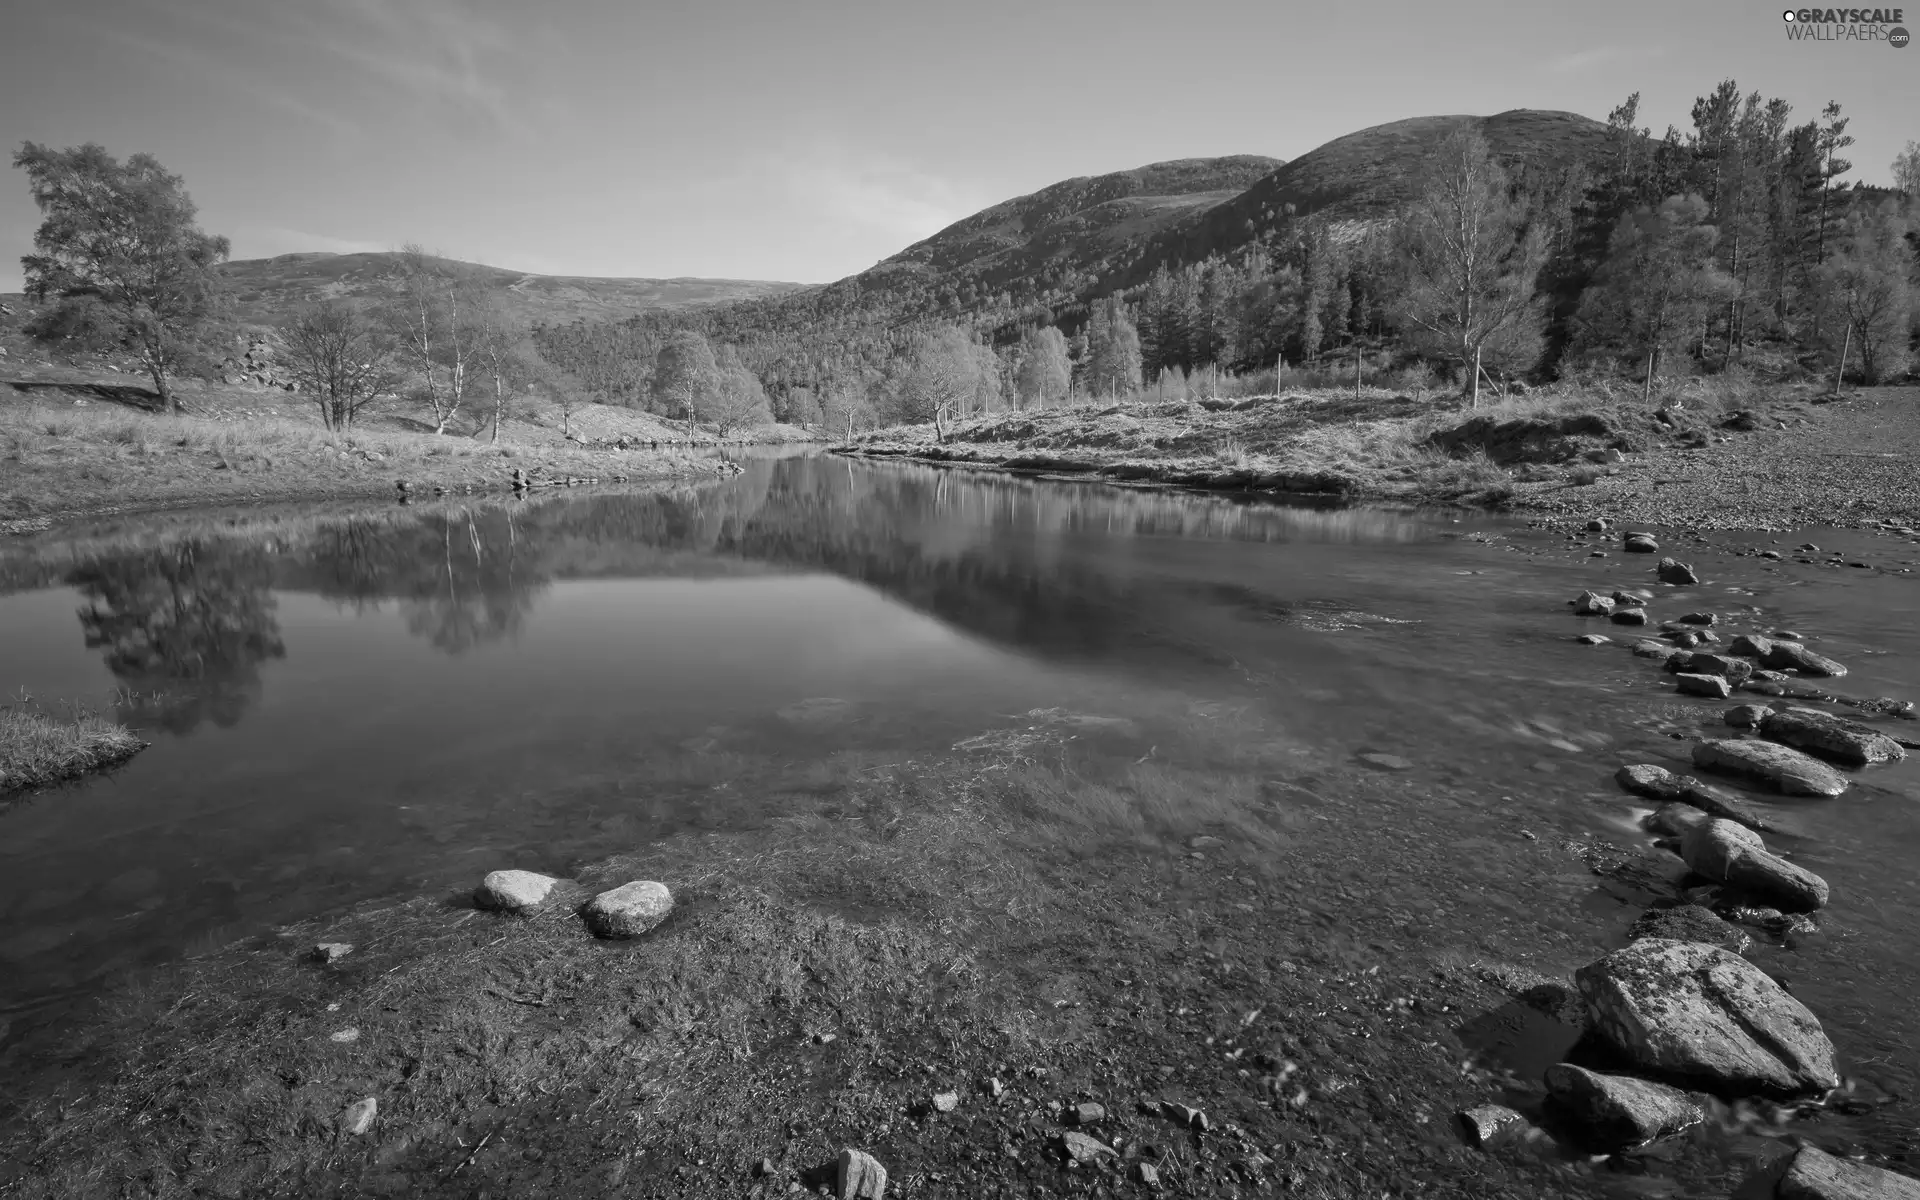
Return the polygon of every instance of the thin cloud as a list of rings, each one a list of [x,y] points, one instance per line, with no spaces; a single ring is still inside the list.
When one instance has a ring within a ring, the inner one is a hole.
[[[885,235],[904,244],[922,239],[984,206],[977,191],[902,161],[878,155],[858,155],[844,150],[815,148],[811,153],[789,152],[776,160],[774,168],[791,197],[844,226]]]
[[[265,226],[252,231],[249,249],[258,250],[257,257],[273,257],[281,254],[318,251],[344,254],[381,252],[396,249],[393,245],[384,242],[336,237],[279,226]]]
[[[349,138],[361,132],[355,123],[337,114],[307,103],[281,89],[260,83],[248,77],[246,73],[190,42],[182,43],[113,25],[90,27],[89,34],[118,44],[141,58],[163,63],[235,92],[251,100],[269,105],[321,127],[336,138]]]
[[[1647,61],[1664,55],[1668,49],[1666,45],[1652,44],[1631,46],[1604,44],[1550,58],[1542,64],[1545,71],[1554,74],[1576,74],[1602,67],[1610,67]]]

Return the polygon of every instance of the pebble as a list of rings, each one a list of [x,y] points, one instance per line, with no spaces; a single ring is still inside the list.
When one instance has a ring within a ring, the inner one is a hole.
[[[310,952],[312,957],[320,962],[329,964],[337,962],[352,953],[354,946],[348,943],[327,942],[315,945]]]
[[[378,1102],[376,1097],[366,1097],[346,1107],[339,1116],[339,1125],[343,1132],[353,1136],[364,1135],[372,1128],[378,1113]]]
[[[1583,634],[1573,639],[1580,644],[1591,646],[1610,644],[1611,639],[1604,635],[1594,634]]]
[[[932,1098],[932,1106],[935,1111],[944,1114],[954,1112],[960,1102],[958,1092],[948,1091],[935,1094]]]
[[[1058,1136],[1064,1151],[1073,1162],[1082,1163],[1095,1160],[1103,1156],[1111,1156],[1116,1153],[1111,1147],[1087,1135],[1076,1132],[1066,1132]]]
[[[348,1044],[358,1040],[360,1033],[357,1027],[351,1027],[334,1032],[328,1038],[335,1043]]]
[[[1107,1114],[1103,1106],[1097,1103],[1089,1102],[1084,1102],[1075,1105],[1072,1110],[1072,1116],[1075,1124],[1083,1126],[1094,1124],[1104,1120]]]

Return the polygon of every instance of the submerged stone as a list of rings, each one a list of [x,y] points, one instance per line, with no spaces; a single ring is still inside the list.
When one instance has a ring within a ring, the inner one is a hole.
[[[1721,676],[1682,672],[1676,676],[1677,689],[1680,694],[1722,699],[1729,697],[1732,691],[1732,685],[1729,680]]]
[[[1576,971],[1576,982],[1594,1015],[1596,1031],[1637,1068],[1655,1074],[1703,1082],[1725,1091],[1791,1095],[1837,1087],[1832,1045],[1814,1015],[1756,967],[1729,951],[1698,943],[1648,937]]]
[[[1627,931],[1628,941],[1655,938],[1712,945],[1737,954],[1744,954],[1752,945],[1752,938],[1742,930],[1723,919],[1710,909],[1700,904],[1685,904],[1664,908],[1650,909],[1634,921]]]

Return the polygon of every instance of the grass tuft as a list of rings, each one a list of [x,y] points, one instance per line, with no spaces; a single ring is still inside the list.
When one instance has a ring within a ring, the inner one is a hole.
[[[123,762],[148,745],[123,726],[76,707],[65,719],[21,705],[0,708],[0,795],[68,780]]]

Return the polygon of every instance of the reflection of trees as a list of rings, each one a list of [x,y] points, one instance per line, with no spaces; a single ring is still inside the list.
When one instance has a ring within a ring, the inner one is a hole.
[[[88,648],[104,649],[105,664],[128,692],[120,707],[122,720],[154,722],[175,733],[189,732],[205,718],[224,728],[234,724],[259,690],[259,664],[285,655],[270,591],[274,562],[265,547],[239,541],[185,540],[157,550],[98,559],[73,571],[68,580],[88,602],[78,613]]]
[[[341,522],[320,530],[311,541],[311,568],[321,595],[360,606],[397,598],[410,632],[452,655],[516,634],[548,578],[512,507],[501,505],[481,508],[453,507],[400,520],[377,518]]]

